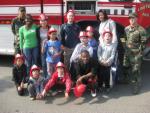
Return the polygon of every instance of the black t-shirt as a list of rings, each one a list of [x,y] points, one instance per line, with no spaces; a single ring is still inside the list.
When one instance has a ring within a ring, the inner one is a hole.
[[[76,71],[76,76],[81,75],[82,76],[89,73],[90,72],[92,72],[93,75],[97,75],[98,68],[98,64],[97,64],[96,60],[95,60],[91,58],[90,58],[88,63],[86,64],[83,63],[82,60],[79,60],[76,64],[76,69],[75,67]]]
[[[73,23],[74,24],[66,24],[68,23],[64,24],[61,26],[60,33],[62,45],[63,45],[68,48],[74,48],[80,41],[79,36],[80,28],[77,24]]]

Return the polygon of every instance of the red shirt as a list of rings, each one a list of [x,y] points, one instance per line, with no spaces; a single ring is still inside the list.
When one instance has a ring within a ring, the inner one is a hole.
[[[44,89],[46,90],[46,92],[52,87],[56,84],[65,84],[66,88],[66,92],[69,93],[71,89],[71,85],[72,81],[71,82],[70,74],[67,72],[66,71],[64,77],[59,80],[59,83],[58,80],[58,72],[56,72],[58,71],[54,72],[51,78],[46,85]]]

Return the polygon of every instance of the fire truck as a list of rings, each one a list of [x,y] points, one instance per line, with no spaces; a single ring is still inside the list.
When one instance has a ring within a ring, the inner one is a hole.
[[[91,25],[98,28],[99,24],[96,20],[96,16],[95,16],[99,9],[105,9],[110,18],[112,18],[117,24],[118,32],[122,33],[124,29],[124,27],[128,25],[129,24],[128,19],[128,14],[132,12],[136,12],[139,16],[138,23],[144,27],[147,31],[148,32],[148,36],[150,36],[150,0],[1,0],[0,3],[0,54],[11,55],[15,54],[14,53],[13,45],[14,39],[14,37],[11,31],[11,20],[15,17],[17,16],[19,6],[25,6],[27,11],[27,14],[32,14],[36,22],[37,19],[38,21],[38,17],[41,13],[45,13],[49,18],[49,24],[55,26],[59,29],[60,25],[64,23],[66,21],[65,14],[69,9],[73,9],[75,11],[76,15],[75,19],[78,24],[84,29],[87,25]]]

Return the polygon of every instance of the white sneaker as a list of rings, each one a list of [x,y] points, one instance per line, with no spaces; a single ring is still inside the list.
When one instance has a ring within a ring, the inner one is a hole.
[[[96,97],[96,89],[92,90],[91,91],[91,95],[92,97]]]

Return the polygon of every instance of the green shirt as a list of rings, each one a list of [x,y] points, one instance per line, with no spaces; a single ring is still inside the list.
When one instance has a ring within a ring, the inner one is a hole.
[[[37,43],[36,30],[37,27],[34,23],[30,29],[26,29],[25,25],[24,27],[23,25],[19,30],[20,45],[20,49],[27,48],[32,48],[37,47]]]

